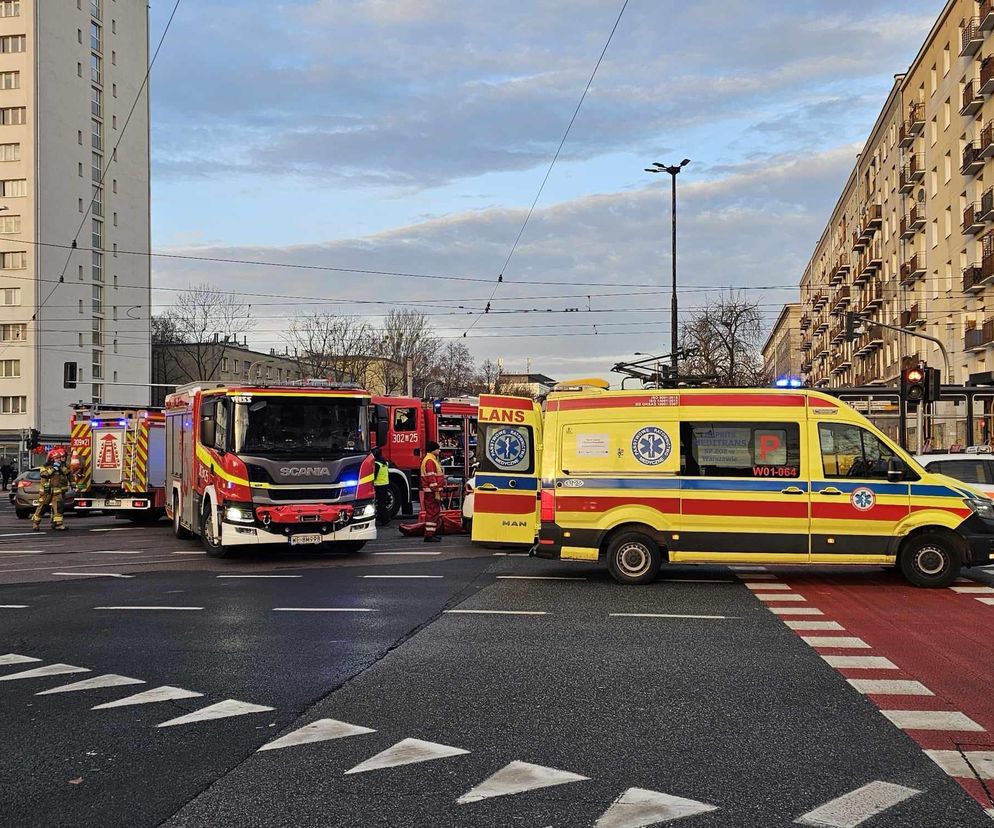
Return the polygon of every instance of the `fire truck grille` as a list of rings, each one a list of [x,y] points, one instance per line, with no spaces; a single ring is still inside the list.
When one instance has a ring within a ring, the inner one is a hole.
[[[317,501],[322,502],[337,501],[342,490],[338,489],[320,489],[312,488],[302,489],[266,489],[264,496],[273,502],[304,501]]]

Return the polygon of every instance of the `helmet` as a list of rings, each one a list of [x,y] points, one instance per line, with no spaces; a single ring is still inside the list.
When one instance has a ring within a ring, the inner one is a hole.
[[[67,453],[63,447],[56,447],[50,451],[47,457],[48,462],[64,461]]]

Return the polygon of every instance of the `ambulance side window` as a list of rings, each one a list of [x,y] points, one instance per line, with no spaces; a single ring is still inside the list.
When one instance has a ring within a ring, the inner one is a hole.
[[[798,423],[722,422],[686,422],[681,425],[681,474],[688,477],[732,477],[766,479],[800,477],[801,468],[800,429]]]
[[[889,461],[896,456],[892,450],[876,436],[865,429],[855,425],[836,423],[820,423],[818,429],[824,474],[826,479],[854,479],[886,481]]]

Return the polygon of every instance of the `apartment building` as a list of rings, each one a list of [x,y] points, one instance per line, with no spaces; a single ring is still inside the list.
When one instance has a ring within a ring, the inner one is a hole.
[[[149,250],[149,126],[147,89],[140,92],[148,63],[148,18],[145,0],[0,0],[0,444],[15,444],[23,428],[38,428],[47,443],[67,438],[69,405],[75,402],[142,404],[148,402],[150,361],[150,279]],[[66,362],[76,366],[76,388],[63,388]]]
[[[884,385],[896,383],[903,368],[920,360],[945,370],[945,360],[938,345],[910,334],[919,333],[941,340],[950,359],[944,383],[987,383],[994,380],[994,54],[994,0],[949,0],[909,69],[898,75],[800,281],[800,330],[801,371],[814,386]],[[855,342],[846,341],[845,312],[857,311],[868,321]]]
[[[761,350],[765,374],[773,378],[784,377],[800,377],[801,353],[800,349],[801,335],[799,326],[801,314],[801,303],[790,303],[785,305],[778,318],[772,327],[769,335]]]

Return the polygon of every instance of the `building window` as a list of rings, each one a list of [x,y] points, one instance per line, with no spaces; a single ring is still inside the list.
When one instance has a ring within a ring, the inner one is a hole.
[[[27,266],[27,256],[26,251],[14,251],[10,252],[0,252],[0,268],[5,269],[25,269]]]
[[[94,216],[103,217],[104,213],[103,208],[103,191],[101,187],[97,186],[93,186],[92,190],[91,211]]]
[[[98,121],[94,120],[91,123],[91,145],[93,149],[99,150],[103,150],[103,136],[102,123]]]
[[[103,287],[100,285],[92,285],[92,313],[103,313]]]
[[[21,215],[6,215],[0,214],[0,235],[20,234],[21,230]]]
[[[79,298],[78,303],[78,312],[81,316],[84,312],[83,300]]]
[[[102,90],[96,87],[91,87],[91,114],[96,117],[103,117]]]
[[[82,62],[77,62],[77,73],[78,77],[82,78],[83,76]]]
[[[113,305],[112,310],[112,317],[114,321],[118,321],[118,307]]]
[[[5,143],[0,145],[0,162],[13,162],[21,160],[21,145],[18,143]]]
[[[947,152],[944,157],[944,166],[943,170],[944,178],[944,183],[948,183],[951,179],[952,173],[952,162],[951,153]]]
[[[21,303],[21,288],[5,288],[0,291],[0,304],[7,306],[19,306]]]
[[[11,323],[0,325],[0,340],[7,342],[19,342],[26,341],[27,337],[27,327],[25,323]]]
[[[103,379],[103,355],[101,351],[97,350],[93,350],[91,363],[92,379]]]
[[[96,21],[91,21],[90,30],[90,45],[91,49],[98,52],[102,52],[102,30],[100,25]]]
[[[90,63],[91,69],[91,80],[96,83],[102,84],[102,59],[100,56],[91,53],[91,59]]]
[[[5,359],[0,361],[0,378],[17,378],[21,376],[21,361],[17,359]]]
[[[116,19],[112,19],[112,33],[115,34],[117,33],[116,26]]]
[[[20,89],[20,71],[5,71],[0,73],[0,89],[5,90]]]
[[[103,249],[103,223],[98,219],[91,219],[91,244],[92,248]]]
[[[227,357],[222,357],[221,364],[221,371],[227,373],[229,369],[229,361]]]
[[[0,399],[0,414],[23,414],[27,413],[27,400],[26,396],[2,396]]]
[[[21,53],[25,52],[26,46],[26,35],[8,35],[6,36],[0,36],[0,53]]]
[[[93,383],[92,386],[92,391],[91,400],[93,404],[98,405],[103,403],[103,384]]]
[[[102,283],[104,281],[103,270],[103,253],[95,250],[91,252],[92,260],[92,275],[93,281]]]
[[[112,50],[111,56],[112,60],[112,65],[116,65],[116,51]]]
[[[92,326],[91,330],[92,334],[92,345],[95,346],[102,347],[103,343],[103,320],[98,317],[94,317],[92,321]]]
[[[118,288],[118,276],[114,274],[113,279],[113,287],[116,291]]]
[[[22,125],[26,124],[26,107],[6,107],[0,109],[0,125]]]
[[[91,177],[94,182],[99,182],[102,177],[102,164],[103,158],[99,153],[93,152],[91,155]]]
[[[0,3],[0,18],[5,17],[15,17],[20,16],[20,4],[19,0],[3,0]]]
[[[27,195],[27,185],[25,179],[13,179],[9,180],[0,180],[0,196],[7,197],[23,197]]]
[[[943,51],[943,74],[945,77],[949,73],[951,65],[951,54],[950,45],[946,44]]]
[[[117,130],[117,116],[113,114],[112,119],[112,128],[113,130]]]
[[[91,16],[98,20],[102,19],[102,0],[90,0],[90,10]]]

